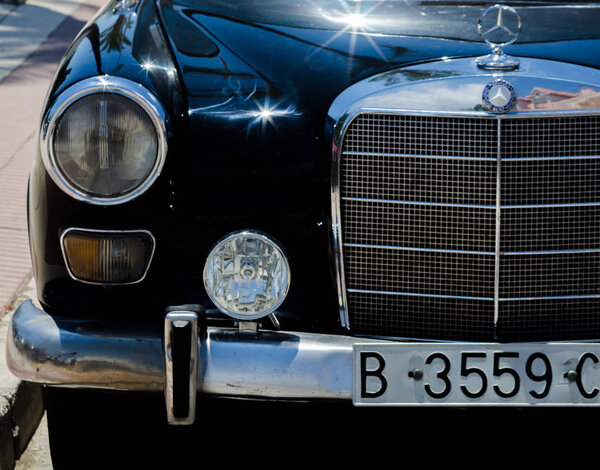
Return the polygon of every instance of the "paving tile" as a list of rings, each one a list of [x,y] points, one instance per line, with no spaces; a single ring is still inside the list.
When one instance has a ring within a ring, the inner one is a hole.
[[[104,4],[104,0],[29,0],[26,4],[16,9],[3,19],[2,15],[7,9],[0,10],[0,316],[3,306],[9,304],[16,291],[30,272],[31,266],[28,244],[26,213],[26,196],[28,176],[37,146],[39,119],[43,102],[58,64],[72,39],[95,12]],[[6,52],[12,40],[18,40],[23,43],[31,43],[29,49],[20,49],[21,57],[17,59],[17,53],[9,57]],[[45,20],[39,18],[41,11],[46,11]],[[2,74],[3,67],[11,69],[8,74]],[[19,25],[22,31],[14,32],[15,25]],[[61,23],[65,14],[72,15]]]

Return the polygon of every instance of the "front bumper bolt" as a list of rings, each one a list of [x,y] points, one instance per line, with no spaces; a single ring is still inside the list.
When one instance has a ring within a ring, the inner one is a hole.
[[[423,379],[423,371],[417,368],[410,371],[409,371],[408,375],[409,377],[415,379],[413,380],[419,381]]]
[[[568,372],[563,375],[567,378],[567,380],[570,382],[574,382],[576,381],[578,376],[577,371],[573,370],[569,370]]]

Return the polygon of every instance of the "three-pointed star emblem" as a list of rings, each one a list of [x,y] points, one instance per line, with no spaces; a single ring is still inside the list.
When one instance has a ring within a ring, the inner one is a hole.
[[[497,79],[485,85],[482,96],[484,106],[489,110],[496,113],[504,113],[509,111],[515,105],[517,97],[516,92],[512,84],[503,79]]]

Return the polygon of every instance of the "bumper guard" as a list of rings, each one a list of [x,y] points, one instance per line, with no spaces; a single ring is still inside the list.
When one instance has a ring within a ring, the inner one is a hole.
[[[173,378],[170,352],[172,348],[171,340],[165,341],[165,333],[175,325],[185,327],[188,319],[195,330],[195,319],[182,312],[167,317],[164,328],[130,329],[126,325],[100,321],[84,321],[52,316],[38,307],[31,301],[26,301],[14,312],[7,345],[7,360],[10,370],[23,380],[49,385],[133,391],[165,391],[169,410],[169,395],[178,379]],[[190,369],[189,381],[190,391],[195,387],[198,392],[223,396],[279,399],[318,400],[352,400],[352,376],[353,344],[371,341],[345,336],[277,331],[262,331],[252,336],[234,329],[211,327],[187,338],[197,345],[197,357],[192,347],[187,359]],[[193,413],[195,393],[189,393],[190,413]],[[172,420],[182,419],[181,424],[189,424],[185,417]]]

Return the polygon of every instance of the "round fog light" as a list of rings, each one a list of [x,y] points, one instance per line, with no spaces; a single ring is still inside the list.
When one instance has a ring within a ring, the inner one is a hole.
[[[234,318],[248,320],[257,319],[271,314],[281,305],[287,294],[290,282],[289,264],[282,251],[277,244],[264,235],[247,231],[243,231],[230,234],[213,248],[207,259],[204,270],[204,282],[207,294],[220,311]]]

